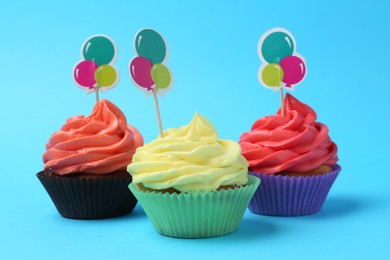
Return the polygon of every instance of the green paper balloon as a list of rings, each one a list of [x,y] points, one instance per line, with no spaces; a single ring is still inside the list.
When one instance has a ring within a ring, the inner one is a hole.
[[[270,87],[280,87],[284,76],[284,74],[283,70],[280,65],[276,64],[268,64],[268,65],[264,67],[261,75],[263,83],[267,86]]]
[[[162,63],[165,59],[167,50],[165,42],[161,35],[157,32],[151,29],[144,29],[137,33],[135,39],[135,43],[134,41],[136,51],[139,56],[146,58],[152,62],[152,64]]]
[[[90,38],[84,43],[82,50],[82,54],[85,60],[90,60],[94,61],[97,65],[101,65],[108,64],[114,59],[116,53],[116,49],[113,42],[108,38],[104,36],[94,36]]]
[[[293,41],[289,34],[284,32],[278,31],[270,34],[266,37],[262,43],[261,48],[261,54],[265,60],[269,63],[278,63],[284,58],[293,54],[295,46]]]
[[[117,80],[117,73],[113,66],[107,65],[102,65],[97,68],[94,75],[96,81],[98,85],[98,87],[107,87],[111,86],[115,84]]]
[[[171,75],[169,70],[165,65],[161,64],[154,64],[151,70],[151,75],[153,80],[155,84],[158,89],[164,89],[168,87],[170,85],[171,81]]]

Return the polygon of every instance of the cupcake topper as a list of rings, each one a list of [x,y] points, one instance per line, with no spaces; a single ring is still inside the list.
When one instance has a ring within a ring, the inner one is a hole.
[[[87,91],[87,95],[95,90],[97,102],[99,99],[98,92],[99,90],[103,92],[114,87],[117,83],[119,79],[119,74],[114,65],[117,54],[117,49],[115,43],[108,36],[102,35],[93,35],[84,42],[81,48],[81,54],[82,60],[75,65],[73,75],[75,81],[78,86]]]
[[[162,95],[170,91],[173,84],[173,80],[171,72],[165,64],[168,58],[169,54],[166,42],[162,36],[156,31],[152,29],[141,29],[136,35],[134,41],[134,46],[136,55],[129,63],[130,75],[133,82],[138,89],[146,93],[147,96],[153,94],[155,103],[156,110],[160,133],[160,136],[163,137],[162,125],[158,103],[157,94]]]
[[[281,107],[283,117],[284,115],[284,105],[283,88],[293,90],[295,85],[301,82],[304,78],[306,74],[306,64],[304,58],[300,54],[295,51],[296,47],[296,43],[292,34],[287,30],[283,28],[273,28],[262,35],[258,43],[258,54],[262,62],[258,72],[258,78],[261,84],[268,88],[276,90],[280,89]]]

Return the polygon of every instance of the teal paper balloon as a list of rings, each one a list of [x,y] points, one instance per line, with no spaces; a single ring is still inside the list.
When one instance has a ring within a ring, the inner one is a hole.
[[[167,50],[165,42],[161,35],[157,32],[151,29],[144,29],[137,33],[134,44],[137,54],[142,57],[146,58],[151,61],[152,64],[162,63],[165,59]]]
[[[295,46],[292,37],[288,34],[281,31],[271,32],[268,36],[266,36],[261,46],[261,54],[265,61],[269,63],[274,63],[278,64],[282,59],[293,54]]]
[[[109,64],[114,58],[116,54],[116,49],[113,42],[107,37],[106,37],[102,35],[97,35],[99,36],[94,36],[88,39],[87,39],[82,48],[82,54],[85,60],[91,60],[93,61],[99,66],[106,64]]]

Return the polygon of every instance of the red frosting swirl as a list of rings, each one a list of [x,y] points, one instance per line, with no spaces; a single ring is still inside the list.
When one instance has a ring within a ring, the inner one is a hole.
[[[275,116],[266,116],[256,121],[253,125],[251,131],[243,134],[240,138],[239,143],[242,149],[242,153],[249,163],[249,168],[251,171],[272,174],[278,173],[284,171],[301,172],[308,172],[322,165],[330,166],[334,166],[338,160],[336,143],[332,142],[328,134],[328,127],[322,123],[315,122],[317,117],[315,111],[307,105],[302,103],[291,95],[287,94],[285,98],[285,116],[282,117],[280,109]]]
[[[47,151],[43,154],[44,170],[51,169],[58,175],[64,175],[72,173],[79,172],[94,174],[106,174],[121,169],[125,169],[127,165],[131,163],[133,155],[137,147],[143,145],[143,139],[140,133],[133,127],[127,124],[126,118],[119,108],[109,101],[104,99],[96,103],[91,115],[86,117],[82,116],[76,116],[69,118],[59,131],[54,133],[46,145]]]

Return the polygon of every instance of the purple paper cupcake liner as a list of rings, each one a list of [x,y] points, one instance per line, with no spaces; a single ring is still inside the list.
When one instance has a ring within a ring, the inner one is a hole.
[[[104,175],[93,177],[78,175],[80,176],[59,176],[42,171],[37,174],[37,176],[51,198],[59,213],[65,218],[80,219],[94,219],[111,218],[129,214],[134,208],[137,202],[133,194],[128,190],[128,186],[131,182],[131,176],[127,173],[130,177]]]
[[[300,216],[314,214],[320,210],[326,198],[329,191],[341,169],[339,165],[333,167],[331,172],[325,174],[305,177],[286,176],[249,172],[250,175],[256,176],[261,179],[261,184],[255,193],[248,207],[251,212],[258,214],[276,216]]]

